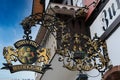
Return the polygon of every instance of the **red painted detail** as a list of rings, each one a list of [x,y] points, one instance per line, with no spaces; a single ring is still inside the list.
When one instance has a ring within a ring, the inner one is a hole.
[[[94,10],[100,1],[101,0],[84,0],[83,3],[86,7],[87,5],[88,7],[89,5],[88,9],[86,19],[87,20],[91,15]],[[94,3],[92,2],[96,2],[96,4],[91,4],[93,5],[89,6],[91,3]]]

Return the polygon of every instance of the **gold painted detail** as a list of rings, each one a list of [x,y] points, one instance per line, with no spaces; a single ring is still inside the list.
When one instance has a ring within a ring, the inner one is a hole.
[[[12,66],[12,73],[15,72],[19,71],[28,70],[37,72],[41,72],[42,68],[43,67],[32,65],[27,64],[23,65],[16,65]]]
[[[13,73],[19,71],[27,70],[28,71],[33,71],[43,74],[46,70],[51,69],[53,68],[49,67],[52,65],[49,64],[50,56],[50,50],[46,48],[44,48],[40,49],[38,44],[34,41],[30,40],[20,40],[18,41],[14,44],[14,45],[16,49],[15,50],[12,46],[4,47],[3,51],[3,55],[7,62],[8,63],[3,63],[4,67],[0,68],[3,69],[9,69],[11,73]],[[12,62],[15,62],[18,61],[23,64],[20,65],[13,65]],[[38,66],[33,64],[37,62],[38,62],[40,65]]]
[[[45,62],[43,63],[48,64],[50,59],[50,49],[42,48],[40,52],[40,50],[37,50],[38,55],[38,59],[37,62]]]
[[[4,47],[3,51],[3,55],[6,60],[8,64],[11,64],[11,61],[15,61],[16,63],[18,55],[17,53],[17,49],[16,51],[12,46],[7,46],[9,47]]]
[[[105,42],[100,40],[98,37],[94,37],[94,39],[90,39],[88,36],[81,34],[74,34],[73,38],[72,35],[69,33],[65,33],[67,34],[62,35],[62,39],[61,43],[62,47],[59,47],[61,48],[57,50],[57,53],[62,56],[59,57],[59,61],[62,62],[63,62],[63,67],[65,67],[70,70],[74,71],[77,70],[82,71],[80,70],[89,71],[93,69],[98,69],[96,70],[100,71],[104,70],[107,65],[108,67],[108,64],[110,60],[108,56],[106,44]],[[77,55],[79,56],[76,56]]]
[[[8,64],[12,64],[11,60],[12,61],[16,62],[18,59],[17,57],[20,56],[23,57],[21,56],[25,56],[20,54],[21,52],[24,53],[25,53],[25,52],[22,47],[20,50],[21,50],[23,51],[19,51],[17,48],[16,50],[11,46],[7,46],[9,47],[4,47],[3,51],[3,55],[6,60]],[[37,54],[36,53],[37,57],[37,61],[35,62],[40,62],[38,63],[43,62],[44,64],[48,64],[50,59],[50,49],[43,48],[40,50],[41,49],[36,50]],[[27,50],[30,51],[28,49],[30,49],[29,47]]]

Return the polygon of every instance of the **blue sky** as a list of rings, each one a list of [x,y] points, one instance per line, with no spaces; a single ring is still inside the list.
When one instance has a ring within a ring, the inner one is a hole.
[[[30,15],[32,10],[32,0],[0,0],[1,4],[0,5],[0,69],[3,65],[1,64],[6,62],[4,58],[3,57],[3,52],[2,54],[3,48],[3,47],[8,46],[14,46],[13,44],[17,41],[21,39],[22,39],[23,35],[23,30],[21,25],[20,24],[24,18]],[[0,80],[11,79],[18,79],[22,80],[23,79],[29,79],[27,78],[33,79],[34,77],[34,72],[26,72],[26,71],[14,73],[12,74],[8,71],[10,70],[0,70]],[[38,29],[38,26],[37,28],[33,28],[32,31],[34,33],[30,34],[34,37],[32,38],[35,39]]]

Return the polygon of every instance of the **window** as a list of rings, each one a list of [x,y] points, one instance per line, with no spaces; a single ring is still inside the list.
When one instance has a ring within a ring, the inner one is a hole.
[[[63,3],[63,4],[76,6],[81,7],[83,7],[83,1],[81,0],[64,0]]]

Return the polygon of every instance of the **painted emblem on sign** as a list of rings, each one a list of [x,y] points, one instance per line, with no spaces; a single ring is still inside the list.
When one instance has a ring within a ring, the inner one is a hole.
[[[3,51],[3,55],[7,62],[8,63],[3,63],[4,67],[1,68],[4,69],[9,69],[11,73],[13,73],[19,71],[26,70],[33,71],[41,73],[44,73],[47,69],[51,69],[49,62],[50,58],[50,50],[45,48],[41,48],[40,50],[39,46],[40,47],[35,41],[29,40],[19,40],[21,41],[17,41],[14,45],[16,49],[15,50],[12,46],[4,47]],[[21,64],[22,62],[22,65],[13,65],[12,62],[17,62],[18,60]],[[41,66],[33,65],[35,63],[37,62],[41,64]]]

